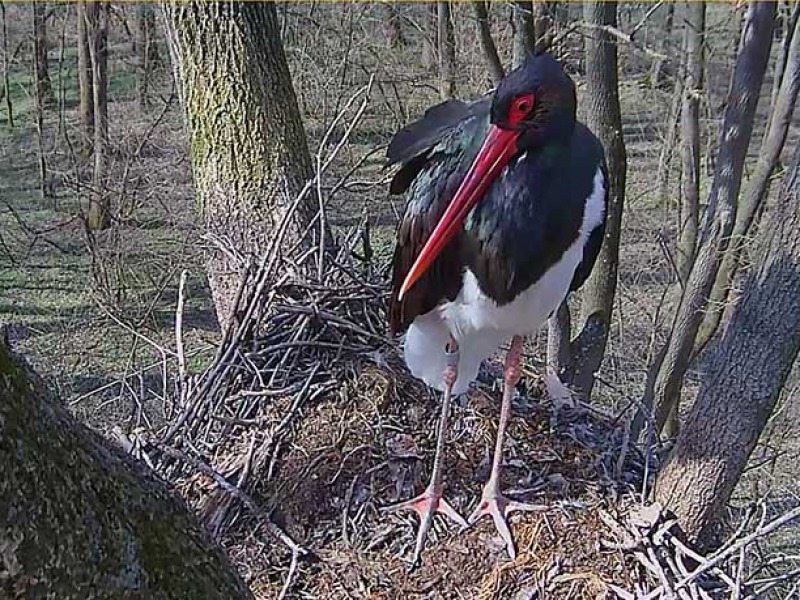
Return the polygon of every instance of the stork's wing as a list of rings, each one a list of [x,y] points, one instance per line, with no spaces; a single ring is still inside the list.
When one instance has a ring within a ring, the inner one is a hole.
[[[388,313],[390,332],[395,333],[404,331],[417,316],[433,309],[442,301],[455,299],[461,286],[462,276],[461,237],[457,236],[446,246],[426,272],[404,296],[403,301],[398,301],[398,292],[406,276],[451,200],[477,152],[488,124],[489,98],[470,104],[452,100],[429,109],[423,118],[398,132],[390,144],[387,153],[387,164],[401,163],[401,167],[393,179],[389,189],[392,194],[406,193],[407,206],[399,227],[393,261],[392,287]]]
[[[598,140],[584,125],[579,124],[576,130],[576,134],[580,148],[586,152],[594,152],[594,160],[602,174],[603,183],[602,200],[604,209],[602,222],[591,232],[584,248],[582,260],[577,267],[570,285],[570,291],[575,291],[583,285],[591,273],[598,257],[604,240],[606,223],[608,215],[609,177],[604,148]]]

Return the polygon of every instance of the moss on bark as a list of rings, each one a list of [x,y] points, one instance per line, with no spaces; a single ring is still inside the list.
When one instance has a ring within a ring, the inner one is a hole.
[[[182,500],[145,467],[78,422],[49,394],[38,378],[0,340],[0,598],[249,598],[251,593],[204,530],[196,523]]]
[[[285,208],[293,201],[312,174],[311,161],[299,110],[281,41],[275,8],[271,3],[208,3],[168,3],[164,8],[171,55],[186,119],[197,206],[209,235],[242,255],[261,255],[268,246]],[[216,249],[209,254],[208,273],[218,317],[223,326],[228,321],[239,282],[240,265],[224,252]],[[286,243],[295,243],[316,210],[310,202],[301,206]]]

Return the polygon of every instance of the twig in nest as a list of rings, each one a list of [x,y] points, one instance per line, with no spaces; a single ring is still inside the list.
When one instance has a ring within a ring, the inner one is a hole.
[[[244,267],[232,317],[211,364],[188,390],[181,410],[156,445],[164,451],[159,469],[173,478],[190,464],[210,476],[226,496],[224,506],[217,506],[214,518],[220,527],[235,520],[221,518],[222,511],[239,509],[234,498],[255,513],[258,509],[245,491],[244,476],[251,481],[271,481],[280,464],[283,449],[292,447],[297,428],[293,426],[307,404],[328,395],[353,373],[352,365],[386,343],[383,278],[373,269],[360,269],[346,248],[325,251],[325,223],[322,176],[345,146],[366,110],[371,83],[357,93],[329,129],[317,155],[317,173],[287,205],[263,254]],[[297,240],[285,241],[295,214],[315,188],[321,208]],[[230,462],[241,476],[240,485],[234,485],[206,464],[191,457],[209,453],[233,452]],[[286,597],[298,570],[298,559],[305,551],[268,520],[269,530],[292,550],[292,563],[279,597]],[[240,439],[272,423],[263,443],[242,463]],[[289,479],[273,482],[271,499],[260,512],[269,516],[273,500],[291,492]],[[354,111],[354,115],[343,133],[334,137],[334,127]],[[232,249],[218,248],[241,264],[248,259]],[[330,456],[322,453],[307,469]],[[212,239],[217,246],[225,246],[226,240]],[[277,412],[273,399],[285,408]],[[181,319],[176,318],[177,338]],[[345,177],[336,186],[345,186]]]
[[[367,84],[353,94],[344,107],[335,118],[322,140],[316,155],[317,170],[315,179],[317,192],[320,227],[320,235],[318,247],[318,279],[322,280],[324,271],[324,258],[326,250],[325,241],[327,226],[325,207],[322,190],[322,178],[323,168],[322,153],[335,127],[360,95],[364,95],[361,104],[342,137],[330,156],[335,156],[344,145],[355,127],[360,121],[369,102],[375,75],[371,75]]]
[[[177,359],[180,400],[179,406],[183,409],[188,393],[188,385],[185,354],[183,340],[183,316],[185,301],[185,288],[187,277],[187,270],[184,269],[181,273],[178,292],[178,297],[175,320],[175,332]]]
[[[799,517],[800,517],[800,507],[796,507],[780,517],[763,526],[759,527],[754,531],[726,549],[711,556],[690,575],[678,583],[678,587],[682,587],[700,576],[733,555],[740,549],[749,545],[758,539],[768,535]]]

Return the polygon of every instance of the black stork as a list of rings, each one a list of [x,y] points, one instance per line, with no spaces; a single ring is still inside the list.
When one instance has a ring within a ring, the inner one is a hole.
[[[401,164],[390,185],[390,194],[406,193],[407,205],[399,230],[393,261],[392,290],[389,307],[390,331],[404,334],[403,355],[411,374],[444,393],[430,485],[417,497],[386,509],[413,509],[421,516],[412,563],[417,564],[435,513],[439,511],[464,527],[490,514],[512,560],[517,552],[506,518],[513,511],[531,509],[531,505],[509,499],[500,492],[503,438],[511,410],[511,399],[520,376],[519,361],[524,336],[537,331],[571,291],[580,287],[589,275],[599,252],[605,230],[607,174],[604,151],[598,139],[576,119],[576,95],[573,81],[551,55],[539,53],[502,79],[494,93],[472,104],[451,100],[427,110],[423,118],[398,132],[389,145],[386,164]],[[505,362],[502,403],[491,473],[476,509],[466,522],[442,496],[442,456],[451,395],[464,393],[476,377],[481,362],[511,338]]]

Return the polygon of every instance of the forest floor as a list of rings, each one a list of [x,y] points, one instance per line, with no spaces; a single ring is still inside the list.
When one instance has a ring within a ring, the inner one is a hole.
[[[528,343],[528,391],[519,401],[506,452],[510,467],[507,483],[550,505],[548,513],[519,516],[514,528],[523,551],[516,563],[505,563],[487,521],[465,536],[449,535],[438,524],[421,570],[407,577],[403,560],[415,535],[410,516],[380,517],[375,507],[418,491],[427,471],[422,460],[394,457],[386,446],[387,436],[413,436],[422,456],[430,456],[437,404],[433,396],[401,376],[393,379],[367,369],[348,399],[330,398],[297,425],[292,444],[279,468],[292,492],[276,512],[286,529],[312,548],[323,561],[301,567],[299,595],[337,597],[425,596],[507,598],[539,581],[552,564],[559,545],[575,544],[575,557],[593,557],[602,531],[590,506],[609,508],[608,493],[629,494],[635,481],[608,480],[616,456],[597,439],[618,435],[612,424],[640,392],[652,346],[664,333],[663,316],[674,296],[667,240],[674,239],[676,211],[672,200],[661,206],[655,192],[658,158],[671,92],[651,88],[632,76],[620,85],[629,168],[616,315],[594,399],[599,412],[584,409],[567,419],[539,390],[545,339],[542,334]],[[140,108],[130,64],[111,61],[109,115],[112,165],[109,183],[117,216],[112,229],[90,235],[77,215],[85,208],[90,160],[80,155],[75,85],[75,54],[66,48],[64,68],[65,108],[61,125],[57,108],[45,110],[44,139],[53,196],[39,194],[36,133],[27,72],[11,73],[16,122],[13,129],[0,113],[0,323],[9,324],[9,338],[82,421],[106,434],[156,429],[165,422],[164,389],[172,387],[172,372],[163,370],[163,349],[174,350],[174,319],[181,271],[189,272],[183,330],[190,373],[200,373],[212,358],[219,335],[203,270],[203,241],[196,221],[179,102],[171,96],[170,71],[162,71],[149,108]],[[432,72],[414,78],[400,59],[384,67],[385,86],[376,92],[367,114],[334,174],[339,176],[370,152],[353,179],[360,182],[331,200],[330,209],[335,230],[345,234],[369,216],[377,263],[387,259],[402,200],[386,196],[381,150],[406,115],[412,118],[436,100]],[[495,424],[497,391],[486,387],[455,407],[448,453],[448,496],[463,514],[478,495]],[[742,504],[774,484],[787,485],[796,478],[797,448],[785,440],[798,422],[797,408],[788,403],[759,456],[763,459],[740,488]],[[263,532],[238,529],[223,542],[259,596],[273,597],[285,572],[286,554],[262,544]],[[313,149],[334,114],[328,105],[321,111],[309,100],[324,84],[290,51]],[[566,589],[578,580],[584,597],[596,597],[598,583],[578,559],[561,570]],[[625,584],[626,561],[613,551],[604,558],[605,580]],[[469,97],[479,91],[474,65],[462,74],[459,93]],[[336,104],[365,81],[355,75],[337,90]],[[728,73],[713,73],[716,103],[721,104]],[[129,43],[121,36],[113,40],[112,55],[130,56]],[[202,493],[202,481],[187,481],[182,491],[192,500]],[[390,107],[399,90],[405,104]],[[706,128],[716,122],[710,112]],[[696,384],[691,377],[687,397]]]

